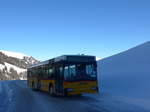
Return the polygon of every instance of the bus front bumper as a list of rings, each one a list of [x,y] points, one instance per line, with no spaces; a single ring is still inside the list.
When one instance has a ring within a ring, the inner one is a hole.
[[[67,95],[77,95],[87,93],[98,93],[98,88],[96,87],[92,87],[94,88],[83,88],[81,89],[69,88],[66,89]]]

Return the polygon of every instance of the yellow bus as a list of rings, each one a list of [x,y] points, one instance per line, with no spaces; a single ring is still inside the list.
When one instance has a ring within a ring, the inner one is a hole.
[[[71,95],[79,95],[83,93],[97,93],[98,91],[97,71],[97,65],[95,56],[81,55],[64,55],[49,60],[32,65],[27,69],[27,78],[28,86],[34,90],[39,90],[49,92],[49,94],[53,96],[56,95],[68,96]]]

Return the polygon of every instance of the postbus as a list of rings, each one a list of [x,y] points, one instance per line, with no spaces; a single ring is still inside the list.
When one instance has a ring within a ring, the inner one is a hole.
[[[39,90],[49,92],[49,94],[53,96],[56,95],[68,96],[71,95],[80,95],[84,93],[97,93],[98,91],[97,71],[97,65],[95,56],[81,55],[64,55],[46,61],[40,62],[36,64],[30,66],[27,70],[27,82],[28,86],[34,90]]]

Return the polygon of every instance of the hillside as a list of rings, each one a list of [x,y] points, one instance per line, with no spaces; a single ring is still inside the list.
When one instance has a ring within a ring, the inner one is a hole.
[[[147,42],[143,44],[135,47],[126,51],[110,57],[103,59],[98,62],[99,78],[99,83],[101,87],[101,91],[109,94],[118,96],[122,96],[129,100],[133,100],[131,101],[135,103],[135,102],[139,105],[143,105],[147,104],[149,106],[148,104],[150,103],[150,78],[150,42]]]
[[[8,51],[4,51],[0,50],[0,80],[9,80],[26,79],[26,70],[27,66],[31,65],[29,64],[33,64],[39,61],[37,61],[37,60],[30,56],[25,55],[21,53],[12,52]]]

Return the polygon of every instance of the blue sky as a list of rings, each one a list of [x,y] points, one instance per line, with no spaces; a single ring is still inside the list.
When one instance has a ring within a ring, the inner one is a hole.
[[[125,50],[150,40],[150,1],[148,0],[1,0],[0,3],[0,49],[4,50],[20,52],[30,55],[40,60],[44,60],[58,56],[64,54],[84,54],[95,55],[99,57],[107,57]]]

